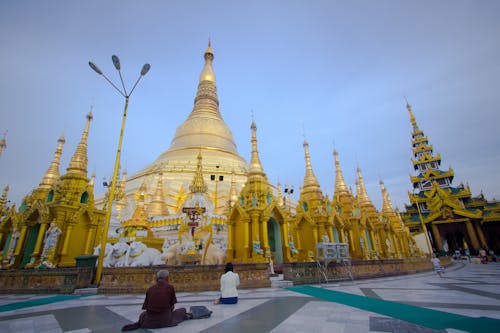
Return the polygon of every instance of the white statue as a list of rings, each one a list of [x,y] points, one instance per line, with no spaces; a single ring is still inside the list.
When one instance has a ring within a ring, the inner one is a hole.
[[[56,226],[58,225],[54,222],[52,222],[49,227],[45,233],[43,250],[41,256],[41,265],[50,268],[54,267],[53,261],[55,255],[55,251],[59,235],[63,232]]]
[[[110,243],[106,243],[103,261],[103,267],[110,267],[109,264],[109,257],[111,254],[113,247]],[[94,248],[94,250],[93,254],[99,256],[100,254],[101,244],[100,244]],[[97,266],[97,261],[96,264]]]
[[[130,244],[128,255],[128,261],[127,266],[133,267],[140,266],[163,265],[164,263],[161,258],[161,252],[153,248],[148,248],[144,243],[140,242],[135,242],[135,241]]]
[[[162,253],[161,258],[167,265],[179,265],[181,264],[180,257],[181,249],[181,245],[180,243],[176,243],[172,245],[165,239],[162,249]]]
[[[209,265],[220,265],[225,263],[225,259],[226,255],[225,251],[212,244],[210,244],[207,250],[207,252],[205,258],[204,264]]]
[[[112,246],[111,254],[107,257],[105,262],[103,266],[110,267],[123,267],[127,266],[127,261],[129,246],[127,243],[121,241],[116,243]]]

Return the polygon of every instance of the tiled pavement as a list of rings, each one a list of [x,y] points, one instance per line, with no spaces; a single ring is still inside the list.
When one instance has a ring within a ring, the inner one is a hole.
[[[463,332],[452,328],[437,330],[388,317],[383,314],[317,298],[280,288],[267,288],[263,289],[240,290],[240,302],[235,305],[213,305],[212,301],[217,297],[218,292],[178,293],[178,307],[188,307],[192,305],[205,305],[213,311],[211,318],[186,321],[175,327],[151,330],[140,329],[135,332],[169,332],[173,333],[210,332],[232,332],[243,333],[270,332],[275,333],[322,332],[405,332]],[[318,285],[316,287],[416,306],[471,317],[485,317],[492,318],[487,327],[478,327],[476,332],[500,332],[500,288],[500,263],[472,264],[459,262],[449,267],[442,278],[431,272],[412,275]],[[138,320],[144,295],[93,295],[27,307],[37,300],[41,303],[50,295],[0,295],[0,332],[42,332],[46,333],[67,332],[81,333],[88,332],[119,332],[123,325]]]

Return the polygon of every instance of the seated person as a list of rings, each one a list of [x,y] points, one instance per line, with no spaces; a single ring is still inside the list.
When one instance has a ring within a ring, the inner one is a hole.
[[[186,312],[185,308],[174,309],[175,304],[177,301],[174,287],[168,283],[169,270],[160,270],[157,274],[157,283],[154,285],[148,288],[142,308],[144,310],[141,314],[137,322],[123,326],[121,331],[128,331],[140,328],[158,328],[174,326],[187,319],[191,319],[192,315]]]
[[[237,287],[240,282],[238,274],[233,272],[233,267],[232,263],[227,263],[225,267],[225,273],[221,277],[221,297],[215,300],[213,304],[236,304],[238,301],[238,294]]]

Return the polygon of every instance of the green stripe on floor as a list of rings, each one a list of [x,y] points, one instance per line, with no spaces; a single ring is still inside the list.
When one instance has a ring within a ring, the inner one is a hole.
[[[80,298],[86,296],[91,296],[89,295],[58,295],[55,296],[40,298],[26,301],[16,302],[8,304],[0,305],[0,312],[4,312],[9,311],[30,307],[49,304],[52,303],[70,300]]]
[[[410,322],[419,325],[435,329],[441,329],[452,328],[473,333],[500,331],[500,320],[486,317],[482,317],[476,318],[440,311],[389,301],[346,293],[337,291],[308,286],[287,287],[288,290],[312,296],[321,299],[346,305],[368,311]]]

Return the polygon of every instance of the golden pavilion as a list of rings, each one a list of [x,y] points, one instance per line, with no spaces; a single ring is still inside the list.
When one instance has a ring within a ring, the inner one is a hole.
[[[406,225],[412,233],[426,233],[433,250],[443,254],[468,249],[471,254],[477,254],[480,249],[489,250],[496,252],[500,251],[500,201],[487,201],[482,193],[478,196],[472,197],[469,185],[460,184],[453,187],[454,172],[452,168],[448,170],[440,170],[441,154],[434,154],[434,149],[427,137],[419,127],[410,105],[407,102],[406,107],[409,113],[412,127],[412,152],[414,157],[412,161],[415,171],[419,174],[411,177],[413,191],[408,193],[410,202],[402,216]]]

